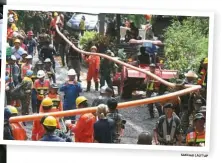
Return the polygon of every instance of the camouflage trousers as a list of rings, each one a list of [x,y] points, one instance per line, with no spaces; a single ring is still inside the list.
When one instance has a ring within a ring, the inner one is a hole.
[[[20,98],[21,103],[21,107],[22,115],[29,115],[29,110],[31,99],[31,93],[26,93],[24,97],[21,99]]]

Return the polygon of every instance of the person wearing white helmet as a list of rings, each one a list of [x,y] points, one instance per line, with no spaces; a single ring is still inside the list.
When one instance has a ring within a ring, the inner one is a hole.
[[[45,71],[47,75],[47,80],[48,78],[51,82],[52,79],[53,83],[56,83],[56,79],[54,69],[52,68],[52,64],[50,58],[46,58],[44,62],[44,71]]]
[[[13,80],[14,87],[15,86],[19,83],[20,69],[16,62],[16,57],[13,55],[12,54],[9,60],[8,59],[8,64],[10,69],[9,70],[10,72],[9,77],[11,73],[11,75]]]
[[[50,87],[50,81],[47,79],[45,79],[46,74],[45,73],[43,70],[39,70],[37,73],[37,78],[39,79],[35,80],[34,85],[34,87],[33,87],[35,90],[37,94],[36,108],[33,108],[33,112],[35,113],[39,113],[39,109],[42,101],[45,97],[46,93],[47,94]]]
[[[27,55],[29,56],[25,57],[26,61],[26,63],[21,65],[21,78],[23,79],[25,77],[27,70],[31,70],[32,68],[32,56],[31,55]]]
[[[60,87],[60,91],[63,92],[64,92],[64,97],[63,110],[69,110],[76,109],[76,100],[79,95],[82,91],[81,84],[76,81],[75,76],[76,78],[76,73],[74,69],[70,69],[68,72],[68,74],[69,80],[64,84]],[[64,119],[68,119],[75,120],[75,116],[71,116],[73,117],[67,117]]]

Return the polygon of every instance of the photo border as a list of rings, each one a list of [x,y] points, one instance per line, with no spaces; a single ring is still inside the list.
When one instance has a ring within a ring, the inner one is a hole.
[[[209,29],[208,52],[208,76],[207,83],[208,81],[207,94],[207,103],[206,107],[210,108],[206,114],[206,138],[205,147],[174,146],[150,145],[125,144],[114,144],[80,143],[72,143],[68,142],[64,143],[57,142],[57,143],[50,142],[30,141],[3,140],[3,134],[0,134],[0,143],[12,145],[50,146],[63,147],[81,147],[98,148],[121,149],[141,149],[145,150],[174,151],[205,152],[209,152],[210,148],[210,129],[212,101],[212,76],[213,54],[213,46],[214,24],[214,12],[187,11],[175,10],[166,9],[156,10],[142,8],[120,7],[122,8],[110,7],[92,7],[88,6],[76,5],[72,7],[62,6],[55,6],[51,7],[47,6],[43,6],[21,5],[23,6],[15,5],[4,5],[3,22],[2,47],[2,72],[5,72],[6,66],[5,67],[6,59],[6,43],[7,25],[8,15],[7,17],[8,10],[15,10],[38,11],[50,11],[71,12],[75,12],[98,13],[99,10],[101,14],[102,13],[106,13],[117,14],[115,13],[124,14],[128,13],[141,14],[164,15],[190,16],[209,17]],[[3,117],[0,117],[0,132],[3,133],[3,129],[4,109],[0,109],[0,115]],[[0,106],[4,108],[5,97],[5,93],[1,93]],[[1,82],[1,88],[2,92],[5,92],[5,82]],[[1,80],[5,79],[5,74],[1,72]]]

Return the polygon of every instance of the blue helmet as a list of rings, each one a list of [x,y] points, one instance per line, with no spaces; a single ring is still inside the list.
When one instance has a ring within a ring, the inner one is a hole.
[[[32,76],[33,75],[33,71],[32,70],[27,70],[26,75],[27,76]]]
[[[11,116],[11,113],[8,107],[5,107],[4,112],[4,120],[9,120]]]

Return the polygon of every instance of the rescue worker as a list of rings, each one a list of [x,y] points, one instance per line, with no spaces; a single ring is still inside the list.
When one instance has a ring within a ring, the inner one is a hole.
[[[8,67],[7,65],[9,72],[8,76],[11,78],[12,76],[12,81],[15,87],[18,83],[19,84],[20,69],[16,62],[16,57],[13,55],[11,55],[10,59],[8,61]]]
[[[35,79],[37,77],[37,73],[39,70],[43,70],[44,69],[44,65],[42,61],[38,60],[40,61],[37,61],[33,69],[33,75]]]
[[[46,32],[45,28],[43,28],[42,27],[41,32],[38,38],[39,43],[38,48],[38,52],[43,46],[44,45],[50,42],[51,38],[50,37]]]
[[[118,113],[117,107],[118,105],[118,101],[114,98],[110,98],[109,100],[108,98],[107,105],[109,110],[107,116],[109,118],[113,120],[114,120],[115,124],[115,135],[114,142],[116,143],[120,143],[120,137],[122,136],[123,132],[123,131],[125,128],[126,121],[124,120],[123,119],[122,115]]]
[[[108,99],[110,99],[112,97],[113,91],[112,89],[106,86],[103,86],[100,90],[100,96],[97,98],[93,100],[92,105],[93,106],[98,106],[100,104],[107,104]]]
[[[184,84],[195,84],[195,79],[199,78],[198,77],[195,72],[194,72],[190,70],[190,72],[189,70],[186,74],[185,72],[185,77],[186,77],[184,82],[186,83]]]
[[[143,145],[152,145],[152,136],[150,132],[144,132],[140,133],[140,135],[138,137],[137,145],[138,144]]]
[[[108,110],[107,106],[103,104],[101,104],[97,107],[97,111],[96,113],[98,117],[98,121],[94,124],[94,142],[97,143],[114,143],[115,131],[115,123],[112,119],[108,118],[107,119],[107,114]]]
[[[80,82],[81,82],[80,78],[81,64],[82,58],[80,53],[75,50],[71,47],[69,48],[69,52],[67,56],[67,64],[69,69],[74,69],[76,71],[77,75],[77,81]],[[72,42],[76,47],[78,47],[78,43],[73,37]]]
[[[81,84],[76,81],[75,76],[76,78],[76,73],[74,69],[70,69],[68,72],[68,76],[69,80],[64,84],[60,87],[60,91],[63,92],[64,92],[64,100],[63,109],[66,110],[71,110],[76,109],[76,100],[79,95],[82,91]],[[75,116],[70,116],[72,117],[64,117],[67,119],[75,120]]]
[[[195,115],[194,122],[194,126],[195,130],[187,134],[186,138],[186,142],[188,146],[205,146],[205,118],[203,114],[202,113],[198,113]]]
[[[53,105],[52,109],[55,111],[63,111],[63,105],[62,100],[58,93],[58,90],[59,88],[57,84],[53,83],[54,84],[51,84],[48,95],[46,95],[46,97],[51,98],[53,103]],[[40,112],[41,112],[43,111],[41,106],[40,108]]]
[[[21,65],[21,78],[22,80],[25,76],[27,71],[32,69],[32,57],[33,56],[29,55],[24,59],[26,59],[26,63]]]
[[[41,103],[45,96],[48,92],[50,85],[50,81],[46,79],[45,78],[45,72],[43,70],[39,70],[37,74],[37,78],[39,79],[35,80],[34,84],[33,88],[34,86],[34,88],[37,93],[37,98],[36,107],[35,109],[37,110],[33,110],[33,113],[39,113],[39,110]]]
[[[200,109],[195,112],[198,113],[202,113],[204,116],[206,120],[206,106],[202,106],[199,108]]]
[[[22,54],[24,50],[24,49],[20,47],[21,43],[19,39],[15,39],[14,43],[14,47],[12,47],[12,56],[13,54],[16,58],[16,59],[20,60]]]
[[[83,15],[81,20],[79,26],[81,32],[81,36],[83,36],[86,29],[85,24],[85,16]]]
[[[32,139],[33,141],[37,141],[41,139],[41,137],[42,139],[46,131],[45,130],[43,126],[42,124],[41,126],[41,120],[37,120],[33,122],[32,135]],[[53,105],[52,99],[48,98],[44,98],[42,101],[41,105],[43,110],[41,113],[49,113],[55,111],[52,109]],[[57,123],[57,124],[56,128],[59,129],[61,128],[59,123],[59,119],[56,119]]]
[[[207,74],[208,62],[208,58],[205,58],[201,65],[202,69],[200,70],[200,74],[198,80],[198,84],[203,86],[206,87],[207,85]]]
[[[56,83],[56,79],[54,69],[52,68],[52,64],[50,59],[48,58],[46,58],[44,62],[44,70],[47,75],[47,79],[49,79],[49,80],[54,82],[52,83]]]
[[[173,105],[170,103],[168,103],[164,105],[164,109],[166,110],[166,115],[160,116],[157,122],[156,129],[155,127],[155,131],[157,134],[157,139],[160,144],[165,145],[174,145],[177,141],[180,146],[182,140],[181,133],[182,135],[182,131],[180,125],[181,123],[179,118],[173,114]]]
[[[4,112],[4,132],[3,139],[6,140],[15,140],[13,136],[11,125],[10,126],[9,120],[11,116],[11,113],[8,107],[5,107]]]
[[[65,142],[65,140],[59,137],[55,134],[55,131],[57,127],[57,119],[55,117],[51,116],[45,116],[47,117],[43,117],[41,120],[41,123],[43,126],[46,132],[43,136],[39,141],[48,141],[61,142]]]
[[[12,122],[14,123],[10,123],[12,134],[12,135],[15,141],[16,140],[26,140],[28,139],[24,125],[20,122]],[[9,110],[11,114],[10,118],[13,117],[18,116],[18,110],[13,106],[6,106]]]
[[[93,143],[94,138],[92,137],[94,136],[93,133],[94,133],[93,128],[94,124],[96,121],[96,117],[91,113],[86,113],[81,115],[80,115],[79,119],[76,123],[75,125],[71,124],[71,120],[68,120],[65,122],[67,127],[75,134],[75,142],[82,142],[89,143]],[[79,109],[83,108],[87,108],[88,106],[87,99],[83,96],[79,96],[76,100],[76,107]]]
[[[102,60],[101,58],[100,69],[100,87],[104,86],[106,82],[109,87],[109,88],[113,89],[112,84],[112,76],[114,76],[115,75],[117,66],[116,66],[114,62],[107,60],[109,59],[104,58]],[[107,52],[107,56],[108,55],[112,57],[114,57],[115,56],[112,51],[108,50]]]
[[[27,51],[24,50],[21,56],[21,59],[19,64],[21,65],[26,63],[26,58],[28,55]],[[20,66],[20,68],[21,68],[21,67]]]
[[[33,37],[34,35],[32,31],[28,31],[27,35],[29,36],[27,38],[24,42],[26,45],[28,49],[28,55],[34,56],[36,53],[37,44],[34,38]]]
[[[100,62],[100,57],[95,55],[90,55],[92,56],[85,56],[85,60],[87,64],[88,63],[87,81],[87,90],[85,91],[89,92],[90,90],[92,77],[94,79],[95,85],[95,89],[97,92],[99,87],[98,78],[99,74]],[[91,47],[91,52],[94,53],[96,53],[97,49],[96,45]]]
[[[16,89],[20,90],[20,97],[19,97],[22,107],[21,106],[22,115],[29,115],[29,109],[31,98],[33,83],[31,77],[33,73],[33,71],[29,70],[27,70],[26,75],[23,79],[21,83],[14,89]]]
[[[52,63],[52,66],[55,72],[55,62],[54,55],[56,55],[56,52],[52,45],[48,42],[46,42],[44,46],[43,46],[39,52],[39,61],[40,59],[43,63],[48,57],[51,61]]]
[[[158,81],[156,81],[150,77],[147,77],[144,81],[147,86],[146,88],[147,88],[146,92],[146,96],[150,98],[155,93],[160,93],[158,92],[159,90],[159,85]],[[154,113],[153,109],[154,109],[153,105],[155,105],[158,111],[159,115],[159,118],[163,113],[162,108],[160,104],[158,103],[153,104],[152,102],[152,104],[148,104],[148,108],[150,113],[150,117],[153,118],[154,118]],[[149,71],[154,74],[155,74],[156,69],[156,65],[154,64],[150,64],[149,69],[150,67]]]

